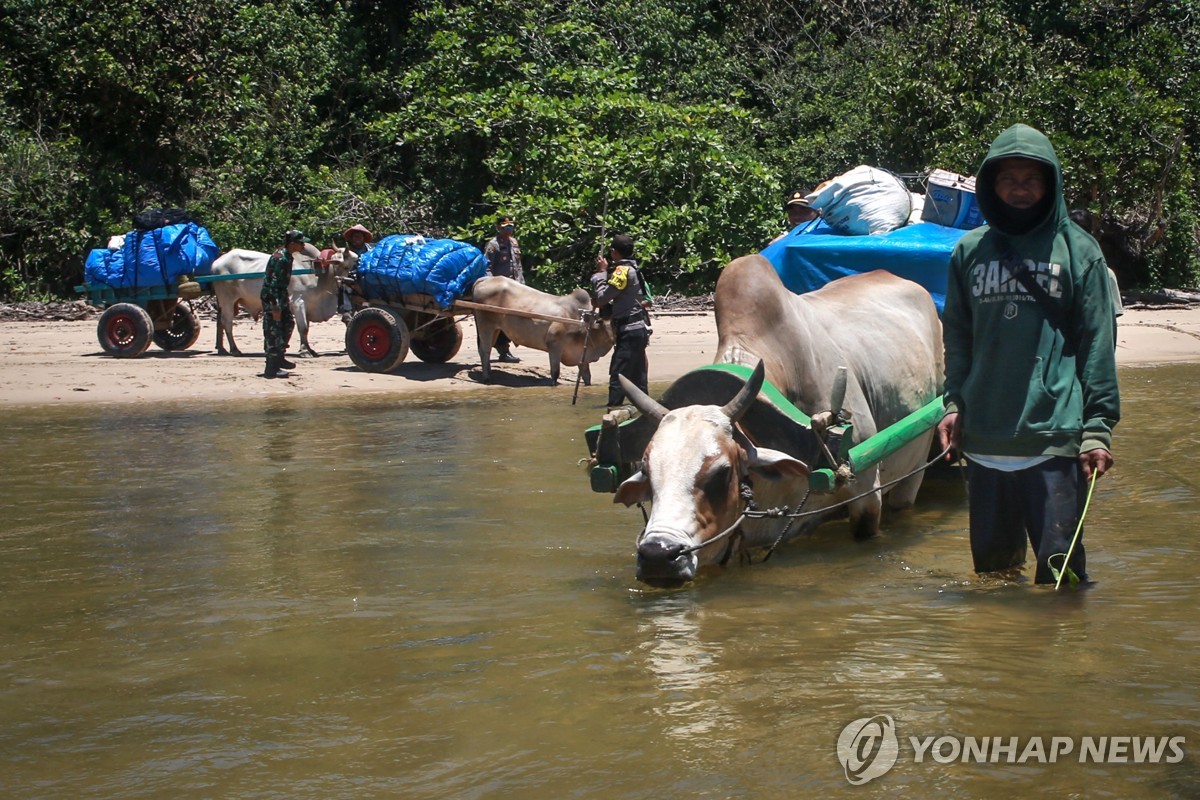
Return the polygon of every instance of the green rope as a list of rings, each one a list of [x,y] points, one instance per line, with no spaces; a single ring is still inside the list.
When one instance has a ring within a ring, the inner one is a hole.
[[[1058,552],[1048,558],[1048,565],[1056,578],[1055,591],[1058,591],[1064,577],[1068,577],[1071,588],[1075,588],[1080,581],[1078,575],[1067,566],[1080,536],[1083,525],[1092,497],[1099,471],[1093,469],[1083,511],[1081,515],[1071,543],[1063,561],[1063,566],[1061,570],[1056,569],[1051,562],[1054,557],[1064,555]]]

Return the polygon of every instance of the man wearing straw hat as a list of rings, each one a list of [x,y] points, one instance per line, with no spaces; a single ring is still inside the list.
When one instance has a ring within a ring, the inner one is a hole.
[[[342,237],[349,250],[359,256],[367,252],[374,241],[373,233],[362,224],[356,224],[343,230]],[[348,325],[350,321],[352,309],[349,304],[347,290],[339,281],[337,293],[338,304],[337,309],[342,316],[342,321]]]

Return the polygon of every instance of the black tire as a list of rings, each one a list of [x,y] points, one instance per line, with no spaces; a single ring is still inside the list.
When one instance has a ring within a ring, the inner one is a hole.
[[[369,307],[356,313],[347,327],[345,340],[347,353],[354,364],[365,372],[378,373],[388,372],[404,361],[410,347],[410,334],[404,322],[391,312],[383,308]]]
[[[198,340],[200,333],[200,325],[195,315],[189,307],[181,305],[176,305],[172,314],[171,324],[168,329],[155,331],[153,335],[153,342],[164,351],[177,351],[189,349]]]
[[[423,338],[414,338],[411,342],[411,350],[418,358],[427,363],[446,363],[459,352],[463,341],[462,329],[453,319],[443,318],[423,330]]]
[[[149,347],[153,334],[153,324],[147,311],[138,305],[130,303],[117,303],[107,308],[98,320],[97,330],[99,342],[105,353],[116,358],[133,358],[141,356]]]

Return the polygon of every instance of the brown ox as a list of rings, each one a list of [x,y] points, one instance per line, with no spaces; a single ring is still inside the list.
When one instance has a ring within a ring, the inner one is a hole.
[[[860,442],[928,403],[939,393],[943,361],[939,320],[932,300],[921,286],[882,271],[844,277],[810,294],[795,295],[784,287],[770,263],[758,254],[734,260],[724,269],[716,288],[716,318],[719,341],[716,362],[753,365],[796,406],[810,416],[829,409],[839,366],[848,370],[844,406],[853,421],[853,443]],[[742,431],[736,423],[759,390],[750,380],[751,399],[724,407],[680,404],[671,412],[635,388],[625,387],[634,405],[644,414],[662,419],[645,452],[643,469],[619,486],[615,500],[627,505],[653,499],[652,511],[638,546],[638,577],[655,585],[677,585],[695,577],[698,566],[719,560],[727,548],[703,545],[737,522],[741,512],[740,483],[747,480],[759,507],[795,507],[805,499],[808,467],[788,454],[760,446],[753,430]],[[933,429],[879,464],[863,471],[832,494],[808,496],[804,510],[818,510],[865,492],[866,496],[848,505],[852,530],[861,538],[878,532],[882,500],[881,485],[920,466],[928,455]],[[768,547],[786,530],[790,539],[830,517],[816,514],[786,528],[788,519],[748,519],[741,524],[739,547]],[[924,473],[918,472],[889,489],[889,506],[899,508],[913,503]]]
[[[590,365],[609,352],[615,343],[611,326],[607,321],[598,321],[588,333],[583,325],[532,318],[504,312],[475,309],[473,313],[477,330],[483,382],[490,381],[490,353],[501,330],[516,344],[549,353],[551,384],[557,386],[561,365],[578,366],[584,385],[590,385]],[[550,295],[506,277],[492,276],[479,279],[474,285],[472,298],[474,302],[513,311],[519,311],[576,320],[592,310],[591,296],[582,288],[564,296]]]
[[[357,264],[357,256],[347,249],[336,250],[329,254],[323,254],[311,245],[305,245],[305,249],[295,257],[295,269],[314,268],[314,274],[293,275],[287,290],[301,344],[301,354],[319,355],[308,343],[309,322],[326,322],[337,313],[337,276],[345,274]],[[217,327],[216,348],[218,354],[226,355],[223,337],[228,338],[230,352],[234,355],[242,355],[233,338],[233,320],[239,307],[256,318],[262,311],[261,296],[262,278],[271,254],[234,248],[213,262],[212,274],[225,276],[258,274],[254,277],[215,281],[211,284],[219,305],[219,323]]]

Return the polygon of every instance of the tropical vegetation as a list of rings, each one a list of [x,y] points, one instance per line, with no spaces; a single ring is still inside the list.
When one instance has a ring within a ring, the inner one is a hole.
[[[553,291],[579,284],[590,270],[604,231],[631,233],[658,291],[706,292],[729,257],[755,251],[783,229],[779,200],[788,188],[806,188],[862,163],[905,175],[915,188],[933,167],[971,175],[992,136],[1016,121],[1046,130],[1061,153],[1071,205],[1091,211],[1113,248],[1129,260],[1119,269],[1126,288],[1200,285],[1200,68],[1200,0],[906,0],[877,4],[851,0],[584,0],[415,0],[396,4],[374,0],[89,0],[0,0],[0,294],[12,300],[71,295],[87,251],[130,227],[132,214],[148,206],[184,207],[204,223],[221,246],[271,249],[287,227],[303,227],[323,243],[356,221],[382,233],[420,233],[484,243],[498,214],[514,214],[532,282]]]

